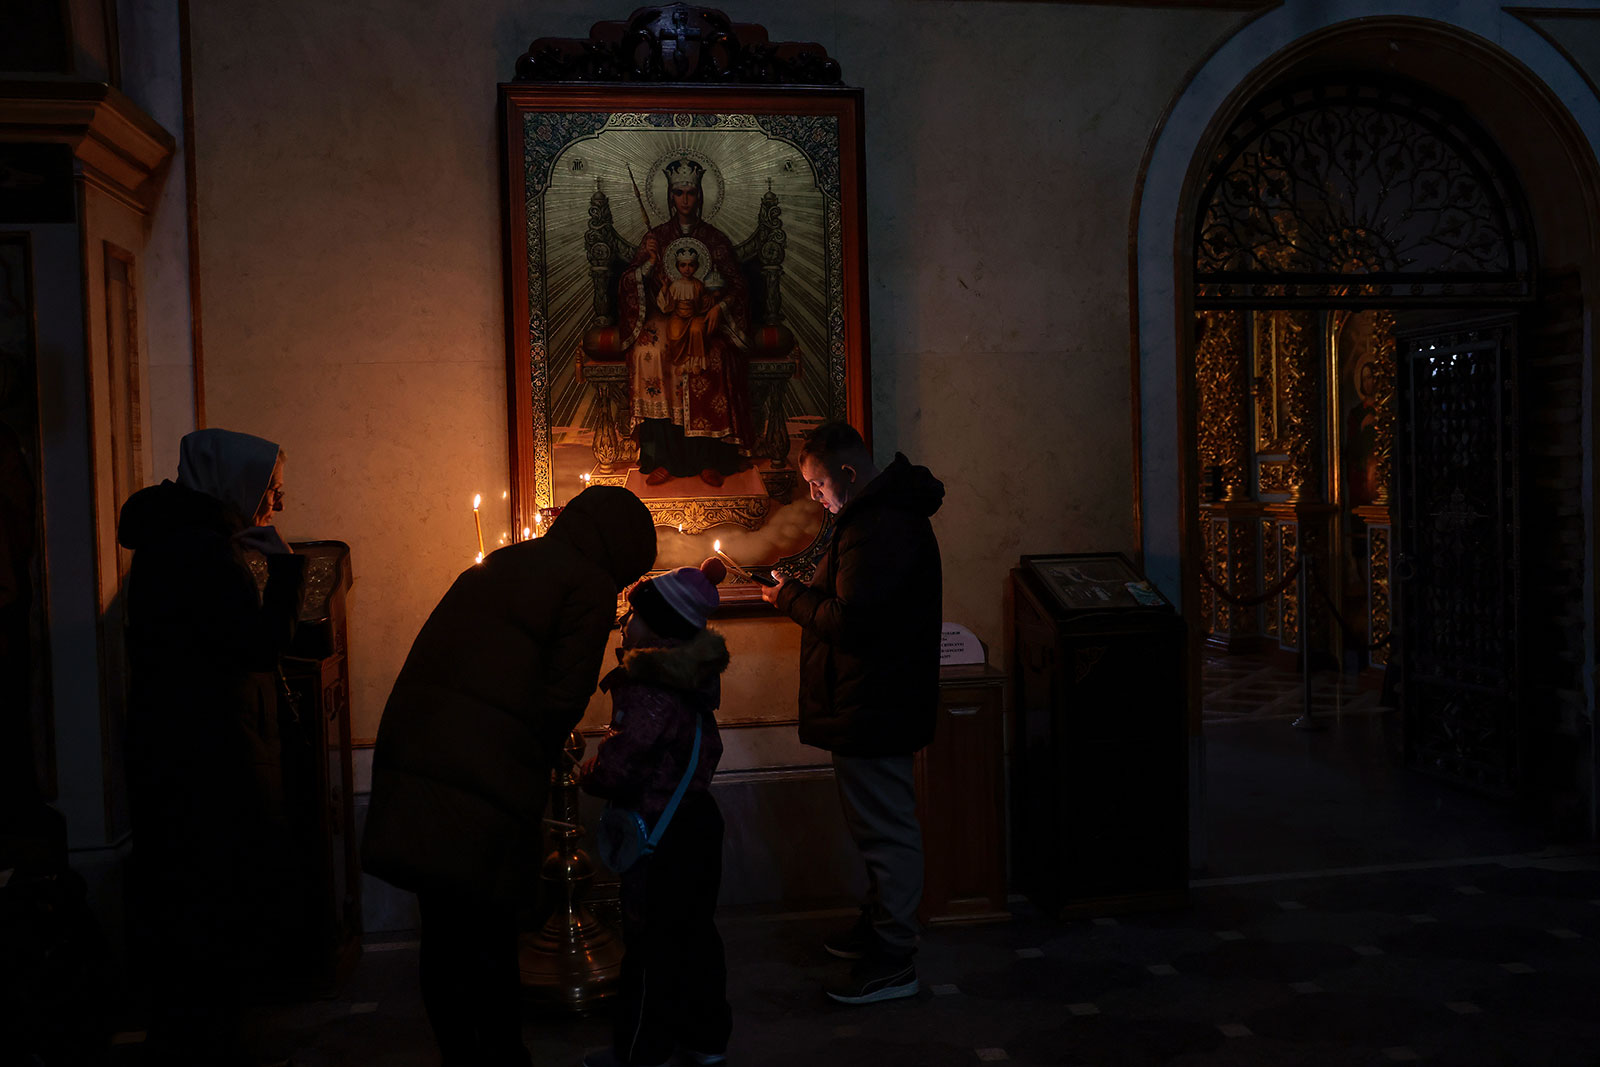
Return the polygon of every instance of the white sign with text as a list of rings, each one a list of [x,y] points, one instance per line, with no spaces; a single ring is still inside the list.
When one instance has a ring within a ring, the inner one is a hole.
[[[941,634],[941,651],[940,666],[976,664],[984,664],[986,660],[986,653],[980,640],[966,627],[950,622],[943,622]]]

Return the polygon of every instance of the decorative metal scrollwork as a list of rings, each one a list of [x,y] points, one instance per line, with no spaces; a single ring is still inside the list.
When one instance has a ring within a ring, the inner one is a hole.
[[[628,20],[596,23],[587,39],[543,38],[534,41],[516,63],[516,81],[595,82],[647,82],[836,85],[841,81],[840,66],[819,44],[769,41],[763,26],[735,23],[720,10],[680,3],[637,9]]]
[[[1532,297],[1531,228],[1506,166],[1485,137],[1443,102],[1397,84],[1321,84],[1291,86],[1249,109],[1217,146],[1195,235],[1197,306],[1272,306],[1369,303],[1375,297],[1388,304],[1523,300]]]

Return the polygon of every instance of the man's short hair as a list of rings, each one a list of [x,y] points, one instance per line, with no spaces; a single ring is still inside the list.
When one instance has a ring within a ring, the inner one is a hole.
[[[858,462],[870,459],[870,451],[861,435],[853,426],[843,421],[830,421],[818,425],[806,436],[799,458],[811,457],[830,470],[835,470],[841,463]]]

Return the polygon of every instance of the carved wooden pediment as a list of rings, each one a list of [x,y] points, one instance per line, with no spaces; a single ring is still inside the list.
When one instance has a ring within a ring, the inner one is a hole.
[[[764,26],[735,23],[721,10],[681,3],[637,9],[626,21],[596,22],[587,38],[538,38],[516,62],[516,82],[612,82],[836,85],[841,82],[840,66],[819,43],[770,42]]]

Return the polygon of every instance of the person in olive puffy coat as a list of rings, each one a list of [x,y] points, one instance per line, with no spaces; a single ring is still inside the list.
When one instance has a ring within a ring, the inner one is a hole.
[[[858,1005],[914,995],[919,987],[913,963],[919,927],[916,915],[923,887],[922,840],[915,808],[913,754],[933,740],[937,716],[942,577],[939,549],[930,518],[941,506],[945,488],[929,471],[899,455],[880,472],[860,434],[844,422],[817,426],[803,447],[799,466],[814,498],[836,517],[831,541],[810,583],[789,579],[763,591],[763,597],[801,626],[799,740],[831,752],[843,814],[867,869],[869,889],[858,923],[824,941],[830,955],[856,961],[849,979],[826,989],[833,1000]]]
[[[597,485],[568,502],[545,536],[499,549],[459,576],[424,624],[399,674],[380,722],[362,853],[366,872],[418,895],[421,915],[420,973],[423,1000],[446,1064],[525,1064],[530,1061],[521,1040],[515,906],[518,872],[541,843],[541,823],[552,771],[596,686],[619,595],[652,565],[656,552],[654,524],[644,504],[627,489]]]

